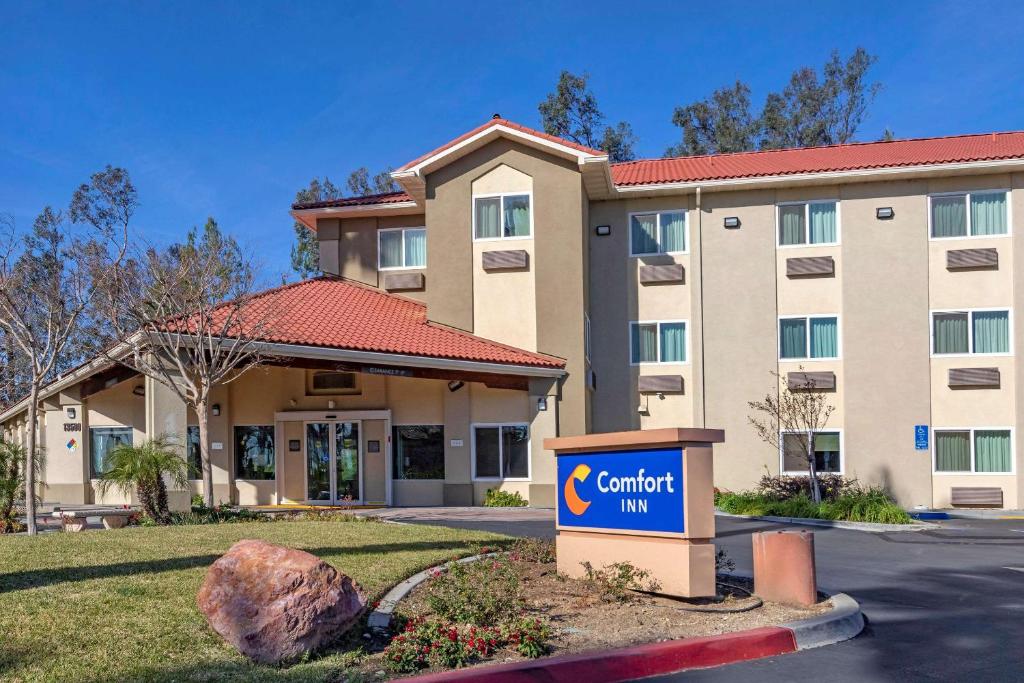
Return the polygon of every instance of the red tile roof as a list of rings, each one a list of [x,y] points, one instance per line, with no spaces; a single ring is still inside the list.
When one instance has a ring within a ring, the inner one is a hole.
[[[1024,132],[1008,132],[879,142],[857,143],[843,145],[715,155],[643,160],[613,164],[611,168],[614,185],[629,186],[668,183],[683,183],[803,174],[1012,159],[1024,157]]]
[[[424,304],[339,278],[320,277],[268,290],[255,296],[250,303],[252,319],[266,320],[261,337],[268,342],[501,364],[556,368],[564,368],[565,361],[558,358],[522,350],[428,321]]]
[[[402,171],[414,166],[421,162],[458,144],[489,128],[499,125],[516,130],[532,136],[541,138],[591,155],[602,156],[607,153],[568,140],[526,127],[503,118],[493,118],[485,123],[452,140],[445,144],[407,163],[397,170]]]
[[[349,197],[313,202],[296,203],[292,205],[293,210],[370,205],[390,204],[408,201],[413,201],[412,197],[403,191],[394,192],[354,197]]]

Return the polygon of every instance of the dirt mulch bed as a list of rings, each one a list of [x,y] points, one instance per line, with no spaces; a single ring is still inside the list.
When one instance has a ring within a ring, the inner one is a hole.
[[[556,572],[555,564],[518,561],[513,563],[521,577],[526,615],[539,618],[551,625],[550,656],[554,656],[683,638],[715,635],[773,625],[813,617],[832,609],[826,598],[807,609],[766,602],[751,596],[752,582],[743,578],[719,576],[719,599],[687,600],[630,592],[625,603],[604,594],[588,581],[565,578]],[[397,612],[406,617],[431,616],[427,595],[433,580],[429,580],[416,589],[398,605]],[[483,663],[522,661],[526,659],[509,648],[502,648]],[[381,668],[380,654],[373,654],[360,664],[363,671],[374,671]]]

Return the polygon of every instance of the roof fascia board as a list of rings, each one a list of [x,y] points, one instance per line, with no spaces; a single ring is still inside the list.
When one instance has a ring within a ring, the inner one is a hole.
[[[886,168],[860,169],[845,171],[805,173],[733,179],[620,186],[616,186],[616,194],[625,195],[648,192],[688,192],[700,188],[705,191],[722,190],[791,184],[804,184],[846,180],[869,181],[876,178],[928,175],[934,176],[969,170],[982,171],[1017,170],[1024,166],[1024,158],[1011,160],[992,160],[973,162],[947,163]]]
[[[340,207],[324,207],[312,209],[299,209],[290,211],[291,216],[311,229],[316,231],[316,221],[320,218],[365,216],[378,215],[399,215],[423,211],[421,207],[414,201],[397,202],[374,204],[368,204]]]

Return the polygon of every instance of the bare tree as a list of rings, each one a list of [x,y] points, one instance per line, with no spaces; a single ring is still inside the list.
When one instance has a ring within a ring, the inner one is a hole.
[[[806,460],[814,503],[821,503],[821,493],[817,473],[814,446],[814,434],[825,428],[834,408],[825,394],[817,389],[815,381],[800,367],[799,372],[803,379],[791,390],[786,379],[776,372],[771,373],[782,388],[775,393],[769,393],[762,400],[748,402],[748,406],[754,413],[747,417],[759,438],[784,454],[800,453]],[[791,448],[786,449],[788,437]]]
[[[253,265],[234,239],[224,235],[211,217],[201,233],[193,228],[185,242],[163,250],[148,248],[131,259],[102,297],[105,312],[120,343],[106,352],[115,360],[162,383],[197,414],[204,500],[207,507],[214,504],[208,426],[211,389],[230,382],[262,361],[261,344],[271,313],[254,298],[255,278]]]
[[[28,394],[27,415],[28,429],[24,470],[25,506],[28,534],[36,534],[36,466],[40,452],[38,416],[39,397],[42,387],[68,365],[77,352],[73,347],[103,279],[116,271],[126,252],[128,223],[136,205],[134,188],[125,170],[107,166],[77,191],[69,212],[72,223],[82,220],[96,230],[77,236],[63,213],[48,207],[38,216],[29,234],[19,235],[10,222],[0,255],[0,325],[6,346],[18,358]],[[105,211],[85,216],[75,204],[81,192],[100,198],[120,197],[116,205],[105,201]]]

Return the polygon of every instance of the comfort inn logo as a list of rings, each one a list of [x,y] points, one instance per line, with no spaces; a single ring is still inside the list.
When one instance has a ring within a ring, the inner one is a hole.
[[[575,481],[584,482],[592,470],[587,464],[579,464],[574,469],[567,479],[563,491],[565,502],[568,508],[574,515],[579,516],[583,514],[590,506],[592,502],[582,500],[577,493],[575,487]]]
[[[634,476],[611,476],[608,471],[602,470],[596,477],[597,490],[602,494],[620,494],[619,506],[622,512],[631,512],[648,513],[648,494],[676,494],[675,479],[671,471],[659,476],[648,475],[643,467],[639,469]],[[576,489],[576,482],[584,482],[593,471],[588,464],[577,464],[565,481],[563,495],[566,506],[573,515],[582,516],[591,505],[592,501],[582,500]]]

